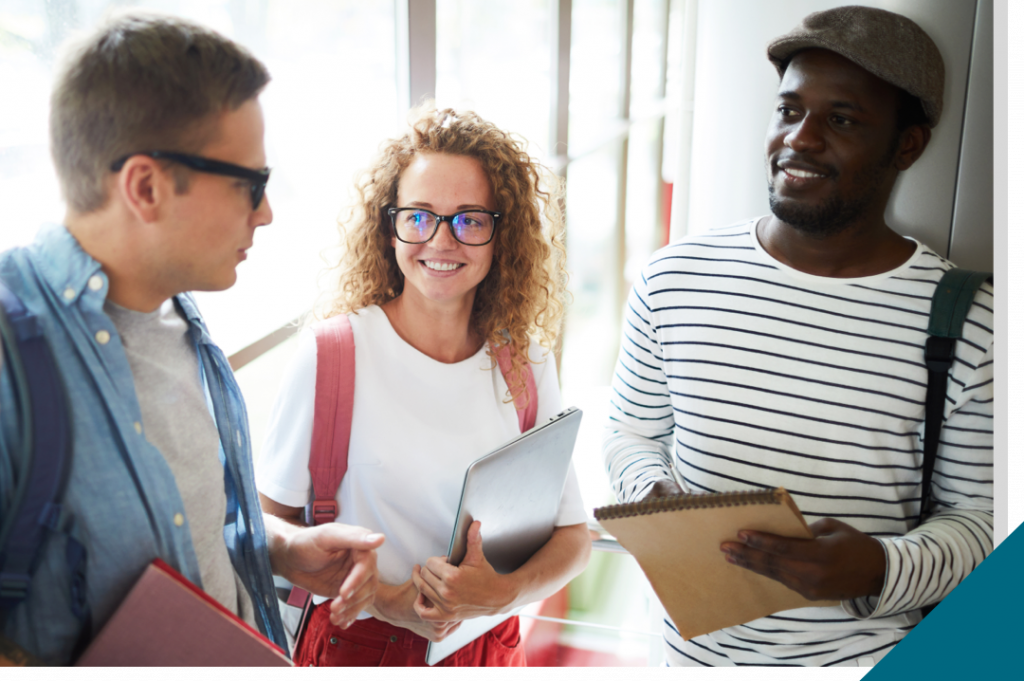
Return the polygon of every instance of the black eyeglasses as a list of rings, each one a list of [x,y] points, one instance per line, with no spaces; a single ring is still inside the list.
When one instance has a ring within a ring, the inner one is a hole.
[[[133,153],[123,157],[111,164],[110,169],[114,172],[119,172],[130,157],[137,155],[145,155],[155,159],[162,159],[182,164],[191,169],[201,172],[244,179],[252,182],[250,190],[253,210],[257,210],[262,201],[271,172],[269,168],[257,170],[233,164],[201,157],[174,152],[160,151],[146,151]]]
[[[428,210],[417,208],[389,208],[387,212],[391,218],[395,236],[402,242],[410,244],[419,244],[428,242],[434,237],[441,222],[447,222],[454,238],[460,243],[471,246],[485,245],[491,241],[494,234],[496,223],[501,216],[498,212],[477,210],[461,211],[449,216],[439,215]]]

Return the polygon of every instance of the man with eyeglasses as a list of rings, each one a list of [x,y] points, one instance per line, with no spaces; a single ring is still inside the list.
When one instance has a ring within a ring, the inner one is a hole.
[[[65,224],[43,227],[34,244],[0,255],[0,278],[39,322],[59,368],[71,412],[72,452],[60,517],[46,533],[37,567],[29,572],[24,601],[3,601],[0,623],[0,658],[26,654],[46,664],[70,664],[107,621],[151,560],[160,558],[282,647],[286,645],[271,573],[279,574],[311,592],[335,599],[332,620],[345,627],[373,597],[377,582],[375,550],[384,538],[365,529],[332,524],[302,529],[261,513],[254,484],[245,406],[226,359],[210,338],[190,291],[230,288],[258,227],[272,222],[259,94],[270,79],[265,67],[242,47],[199,25],[169,17],[124,13],[73,47],[56,79],[50,116],[52,152],[67,207]],[[21,442],[7,361],[0,385],[0,514],[10,514],[25,473],[16,454]]]

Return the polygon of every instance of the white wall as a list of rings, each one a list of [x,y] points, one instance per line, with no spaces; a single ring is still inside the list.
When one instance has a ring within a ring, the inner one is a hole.
[[[764,138],[779,80],[764,50],[770,40],[793,29],[808,13],[851,3],[847,0],[699,0],[697,15],[697,43],[689,204],[680,232],[699,233],[769,212],[763,158]],[[942,121],[934,131],[931,144],[917,164],[900,178],[886,218],[894,229],[922,240],[943,254],[948,253],[961,146],[962,128],[976,10],[976,0],[859,0],[859,4],[878,7],[909,16],[934,38],[946,66],[945,105]],[[991,219],[985,224],[978,224],[975,228],[991,232]],[[985,125],[982,115],[975,117],[979,125]],[[991,164],[991,145],[985,151]],[[986,185],[991,197],[991,178]],[[986,67],[978,60],[976,68]]]
[[[993,0],[979,0],[978,11],[965,110],[965,123],[949,256],[957,265],[970,269],[993,271],[993,151],[994,80],[993,73]]]

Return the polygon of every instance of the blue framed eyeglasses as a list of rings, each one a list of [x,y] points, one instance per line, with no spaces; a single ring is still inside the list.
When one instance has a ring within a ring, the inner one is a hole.
[[[394,234],[400,241],[409,244],[420,244],[429,242],[435,235],[441,222],[447,222],[454,238],[460,243],[470,246],[482,246],[490,242],[493,238],[497,221],[501,216],[499,212],[475,210],[461,211],[449,216],[439,215],[429,210],[418,208],[393,208],[388,209],[388,214],[391,218]]]

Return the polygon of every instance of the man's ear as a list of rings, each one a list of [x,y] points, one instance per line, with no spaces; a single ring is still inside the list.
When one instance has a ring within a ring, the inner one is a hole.
[[[931,129],[925,125],[912,125],[900,134],[899,148],[895,157],[896,168],[901,171],[909,169],[923,153],[931,138]]]
[[[142,223],[153,223],[159,216],[161,207],[174,192],[174,177],[154,159],[140,154],[128,159],[117,176],[116,189],[129,211]]]

